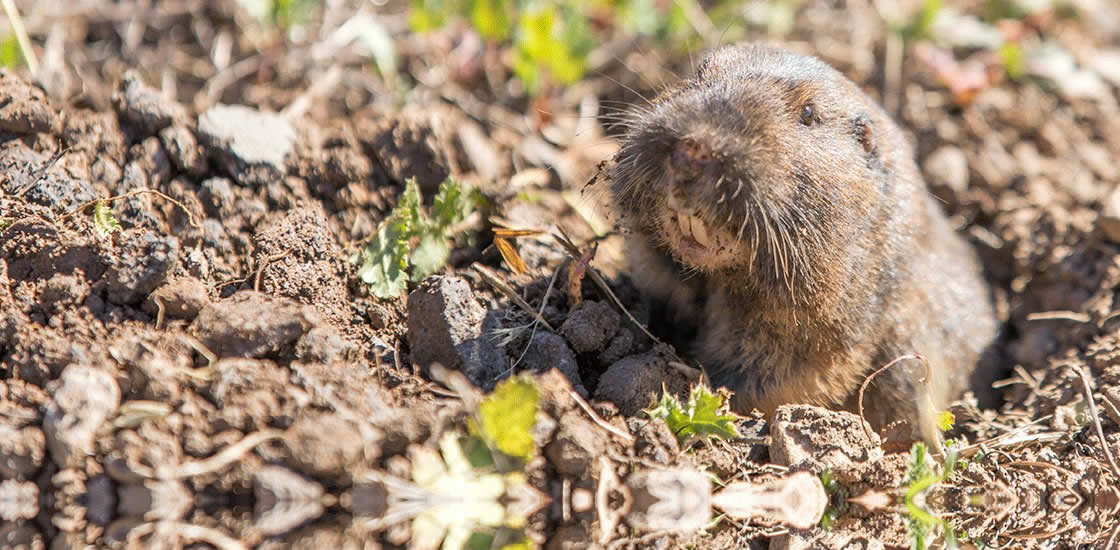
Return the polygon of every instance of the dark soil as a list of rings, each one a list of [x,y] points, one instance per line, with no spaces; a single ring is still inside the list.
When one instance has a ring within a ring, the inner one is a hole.
[[[414,446],[436,447],[444,431],[463,428],[479,396],[439,375],[437,364],[460,371],[483,391],[515,373],[530,372],[543,394],[535,437],[541,451],[525,472],[541,499],[524,530],[542,548],[850,548],[910,547],[904,506],[910,448],[866,431],[859,417],[805,407],[786,408],[771,422],[752,416],[738,422],[742,439],[679,442],[663,423],[644,414],[663,389],[684,397],[695,372],[647,327],[667,324],[625,276],[625,249],[588,180],[617,147],[608,101],[636,102],[688,68],[689,60],[637,39],[602,45],[604,55],[584,81],[531,102],[494,83],[492,51],[467,51],[472,32],[457,25],[426,36],[407,32],[405,3],[390,2],[377,13],[395,40],[408,93],[394,89],[356,48],[320,53],[329,34],[365,5],[340,1],[306,28],[313,38],[291,39],[244,14],[234,2],[19,3],[43,63],[35,80],[25,70],[0,73],[0,548],[405,548],[409,543],[408,517],[385,523],[386,475],[406,479]],[[963,104],[909,47],[892,84],[887,29],[865,2],[812,2],[800,6],[786,44],[823,57],[895,111],[914,142],[931,191],[981,253],[1005,323],[1001,346],[1008,368],[1002,403],[990,410],[967,398],[953,407],[968,464],[927,496],[928,503],[975,543],[1006,548],[1116,548],[1120,537],[1120,433],[1120,111],[1117,81],[1107,82],[1105,96],[1088,98],[1029,79],[994,82]],[[448,175],[480,189],[488,204],[469,228],[478,238],[456,249],[443,273],[413,284],[401,299],[378,300],[358,278],[350,259],[395,204],[406,179],[415,177],[427,200]],[[754,517],[694,525],[680,502],[677,515],[656,507],[666,496],[616,507],[618,494],[655,494],[653,472],[673,472],[674,495],[690,494],[689,472],[780,488],[795,471],[828,472],[844,490],[831,529],[790,527],[784,508]],[[1033,24],[1083,59],[1120,44],[1120,28],[1097,21],[1054,18]],[[544,230],[513,241],[529,272],[515,275],[492,244],[495,227]],[[96,200],[105,199],[122,229],[103,235],[94,226]],[[608,504],[590,506],[580,499],[615,481]],[[589,269],[608,283],[601,287],[579,264],[595,248]],[[578,250],[561,245],[561,230]]]

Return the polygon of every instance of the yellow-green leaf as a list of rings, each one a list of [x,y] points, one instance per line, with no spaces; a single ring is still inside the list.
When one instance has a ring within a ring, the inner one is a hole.
[[[107,236],[121,228],[119,222],[115,217],[107,201],[103,200],[99,200],[94,206],[93,215],[94,228],[97,234],[101,236]]]
[[[949,411],[943,411],[938,414],[937,423],[939,430],[943,432],[953,428],[955,421],[955,416]]]
[[[536,450],[531,431],[535,421],[540,391],[532,381],[521,377],[516,377],[501,382],[495,389],[479,406],[480,429],[484,437],[498,450],[505,455],[526,460],[532,457]]]

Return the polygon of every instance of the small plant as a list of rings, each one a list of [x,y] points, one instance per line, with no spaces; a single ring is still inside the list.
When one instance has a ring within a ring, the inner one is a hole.
[[[728,410],[727,393],[722,390],[715,393],[703,385],[692,386],[687,404],[683,405],[668,391],[663,390],[663,396],[656,407],[645,412],[652,418],[662,418],[681,443],[692,437],[703,436],[712,436],[724,439],[731,439],[741,437],[733,423],[738,417]]]
[[[943,5],[943,0],[925,0],[918,12],[911,17],[910,21],[896,30],[907,43],[930,38],[934,22],[942,9]]]
[[[481,198],[478,194],[467,190],[457,182],[450,179],[442,183],[427,214],[422,208],[419,188],[414,179],[409,179],[395,209],[381,224],[377,232],[351,260],[359,266],[357,274],[371,289],[377,297],[384,299],[399,296],[407,287],[409,279],[416,281],[434,273],[443,267],[450,255],[453,226],[463,222],[475,209]]]
[[[19,67],[24,61],[23,53],[19,43],[18,37],[13,33],[6,36],[0,43],[0,66],[13,69]]]
[[[95,203],[93,211],[93,216],[94,230],[99,236],[104,237],[111,235],[112,233],[121,229],[120,225],[107,201],[100,200]]]
[[[441,498],[429,499],[433,505],[413,519],[413,547],[434,548],[442,542],[442,549],[481,550],[529,550],[534,547],[520,533],[527,518],[511,512],[503,502],[509,491],[527,486],[522,467],[537,451],[532,435],[540,394],[535,384],[528,378],[517,377],[503,381],[479,405],[476,415],[469,423],[469,436],[449,433],[441,437],[439,455],[427,447],[417,446],[411,450],[413,480],[421,487],[438,493]]]
[[[278,27],[285,29],[305,23],[310,20],[312,11],[317,3],[316,0],[238,0],[238,2],[245,10],[258,19]]]
[[[491,447],[510,457],[526,461],[532,457],[535,450],[531,429],[535,423],[539,391],[531,380],[523,378],[514,378],[503,381],[495,389],[479,406],[477,422],[471,422],[471,431],[479,436]]]
[[[909,519],[909,527],[913,550],[926,550],[939,527],[944,534],[945,541],[944,548],[951,549],[957,548],[957,535],[950,524],[926,508],[924,504],[924,495],[929,488],[948,479],[958,466],[956,446],[948,446],[945,459],[939,473],[931,468],[927,446],[922,443],[915,443],[911,450],[911,462],[907,478],[907,486],[904,503]]]
[[[535,94],[544,88],[546,83],[570,84],[581,79],[586,69],[587,57],[594,44],[582,3],[566,0],[550,0],[520,2],[512,0],[413,0],[409,20],[411,28],[417,32],[428,32],[444,27],[453,18],[464,18],[484,38],[494,44],[504,44],[513,46],[513,71],[523,83],[530,94]]]
[[[827,531],[831,529],[835,521],[846,512],[847,504],[847,488],[835,480],[835,477],[831,469],[826,468],[820,475],[820,480],[827,495],[829,503],[821,517],[820,524],[821,528]]]

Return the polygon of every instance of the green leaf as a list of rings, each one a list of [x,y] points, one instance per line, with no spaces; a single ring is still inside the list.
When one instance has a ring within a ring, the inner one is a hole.
[[[723,439],[729,439],[741,437],[733,423],[739,417],[727,411],[725,392],[713,393],[705,386],[693,386],[686,407],[682,407],[681,403],[668,392],[664,392],[658,406],[647,412],[652,418],[662,418],[681,442],[695,436],[713,436]]]
[[[411,254],[409,261],[412,267],[412,281],[419,281],[437,272],[446,264],[451,252],[451,246],[449,242],[440,232],[426,232],[421,238],[418,244]]]
[[[1017,80],[1022,78],[1026,73],[1026,62],[1024,58],[1023,50],[1019,44],[1012,42],[1006,42],[999,47],[997,52],[1002,62],[1007,75],[1012,79]]]
[[[99,200],[94,206],[93,215],[94,228],[96,233],[100,236],[107,236],[121,229],[119,222],[115,217],[107,201],[103,200]]]
[[[470,20],[475,29],[485,38],[495,41],[504,41],[509,37],[511,30],[510,3],[504,0],[473,0],[471,7]]]
[[[407,289],[409,280],[417,281],[439,271],[446,263],[451,251],[449,228],[463,221],[475,208],[475,195],[453,180],[448,180],[442,184],[434,200],[432,211],[434,218],[424,214],[421,209],[421,198],[418,185],[414,179],[409,179],[392,214],[383,221],[377,232],[351,261],[358,266],[358,276],[369,285],[376,296],[383,299],[395,297]]]
[[[447,16],[459,13],[460,9],[459,2],[452,0],[412,0],[408,20],[409,25],[412,30],[419,33],[430,32],[441,28],[446,24]]]
[[[408,287],[407,266],[408,248],[407,241],[400,231],[400,224],[391,220],[381,227],[359,254],[360,266],[357,273],[360,279],[368,285],[377,297],[384,299],[398,296]]]
[[[278,26],[285,29],[296,25],[300,25],[308,22],[311,18],[311,13],[317,2],[314,0],[272,0],[270,16],[273,23]]]
[[[929,38],[933,24],[938,14],[941,10],[943,6],[943,0],[925,0],[920,10],[913,17],[909,23],[900,30],[902,36],[907,42]]]
[[[0,44],[0,66],[11,68],[16,68],[23,63],[23,54],[17,36],[13,33],[9,33]]]
[[[376,296],[383,299],[395,297],[408,288],[408,272],[409,241],[420,222],[419,207],[420,203],[419,190],[415,181],[409,181],[396,207],[388,218],[383,221],[376,234],[372,237],[358,254],[354,261],[360,264],[357,274],[362,281],[369,285]]]
[[[536,450],[531,431],[535,423],[539,392],[535,384],[529,379],[517,377],[508,379],[498,384],[494,391],[479,406],[480,430],[484,437],[502,453],[511,457],[529,460]]]
[[[586,58],[594,44],[586,18],[581,12],[566,4],[543,6],[521,13],[518,22],[517,48],[515,52],[514,72],[524,82],[529,93],[537,93],[542,83],[542,73],[546,72],[555,80],[565,85],[581,79],[586,69]]]
[[[477,202],[473,194],[467,191],[464,186],[450,178],[442,183],[433,201],[431,216],[436,225],[442,228],[446,228],[460,223],[466,219],[475,208]]]

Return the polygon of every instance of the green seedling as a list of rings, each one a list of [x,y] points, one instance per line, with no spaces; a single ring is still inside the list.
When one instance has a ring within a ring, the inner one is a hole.
[[[553,6],[545,5],[523,12],[519,15],[513,70],[532,95],[541,90],[546,81],[554,81],[560,84],[571,84],[581,79],[586,69],[587,57],[593,45],[586,19],[576,7],[559,4]]]
[[[417,281],[434,273],[443,267],[450,255],[453,226],[461,223],[475,210],[481,199],[477,193],[466,189],[457,182],[450,179],[441,184],[430,210],[426,213],[422,207],[419,188],[414,179],[409,179],[395,209],[351,261],[359,266],[357,274],[371,289],[376,296],[383,299],[399,296],[407,288],[409,280]]]
[[[528,517],[547,504],[547,498],[529,485],[524,470],[525,461],[537,452],[532,435],[540,394],[534,382],[527,378],[513,378],[503,382],[488,396],[482,399],[466,433],[452,429],[442,434],[437,449],[419,443],[409,447],[410,479],[399,478],[391,474],[373,471],[366,480],[379,485],[387,492],[385,513],[365,523],[371,530],[382,530],[403,521],[411,521],[411,538],[408,548],[452,550],[533,550],[536,546],[524,536],[524,530]]]
[[[1005,42],[998,48],[997,53],[1002,62],[1005,71],[1008,77],[1014,80],[1022,79],[1026,74],[1026,66],[1025,55],[1023,49],[1018,43],[1012,42]]]
[[[827,531],[831,529],[835,521],[846,512],[848,496],[847,488],[835,480],[835,477],[831,469],[826,468],[820,475],[820,479],[828,498],[829,503],[821,517],[820,524],[821,528]]]
[[[925,0],[920,10],[911,17],[910,21],[896,30],[907,43],[930,38],[934,22],[943,7],[943,0]]]
[[[24,58],[22,50],[19,43],[18,37],[13,33],[6,36],[0,43],[0,66],[13,69],[18,67],[23,64]]]
[[[692,437],[704,437],[711,436],[722,439],[732,439],[740,437],[734,423],[739,418],[728,410],[727,395],[725,391],[713,392],[705,386],[699,385],[691,389],[687,404],[683,404],[665,389],[661,399],[656,407],[645,412],[652,418],[662,418],[681,443]]]
[[[526,519],[510,512],[503,500],[510,492],[527,485],[523,472],[498,473],[491,468],[481,468],[473,464],[466,455],[466,449],[459,435],[453,432],[446,432],[440,440],[440,452],[423,446],[412,446],[409,456],[413,481],[416,488],[413,500],[421,509],[412,520],[411,530],[412,534],[411,547],[422,548],[441,548],[445,550],[508,550],[524,543],[524,538],[519,531],[524,527]]]
[[[470,422],[471,432],[480,436],[491,447],[507,456],[524,461],[530,460],[537,449],[531,431],[536,419],[537,406],[539,399],[539,390],[531,380],[524,378],[512,378],[501,382],[495,389],[479,406],[477,422]]]
[[[318,2],[314,0],[237,0],[240,5],[251,15],[259,20],[283,29],[287,29],[293,26],[303,24],[311,19],[311,13]]]
[[[948,446],[944,462],[939,473],[931,468],[927,446],[922,443],[915,443],[911,450],[911,462],[907,478],[908,483],[904,501],[909,520],[909,527],[913,550],[927,550],[932,538],[936,538],[938,527],[945,535],[944,549],[957,549],[957,534],[946,520],[937,516],[924,505],[924,498],[926,491],[935,485],[948,479],[958,466],[956,446]]]
[[[95,203],[93,211],[93,216],[94,230],[99,236],[104,237],[111,235],[112,233],[121,229],[119,222],[115,217],[112,210],[107,201],[100,200]]]

